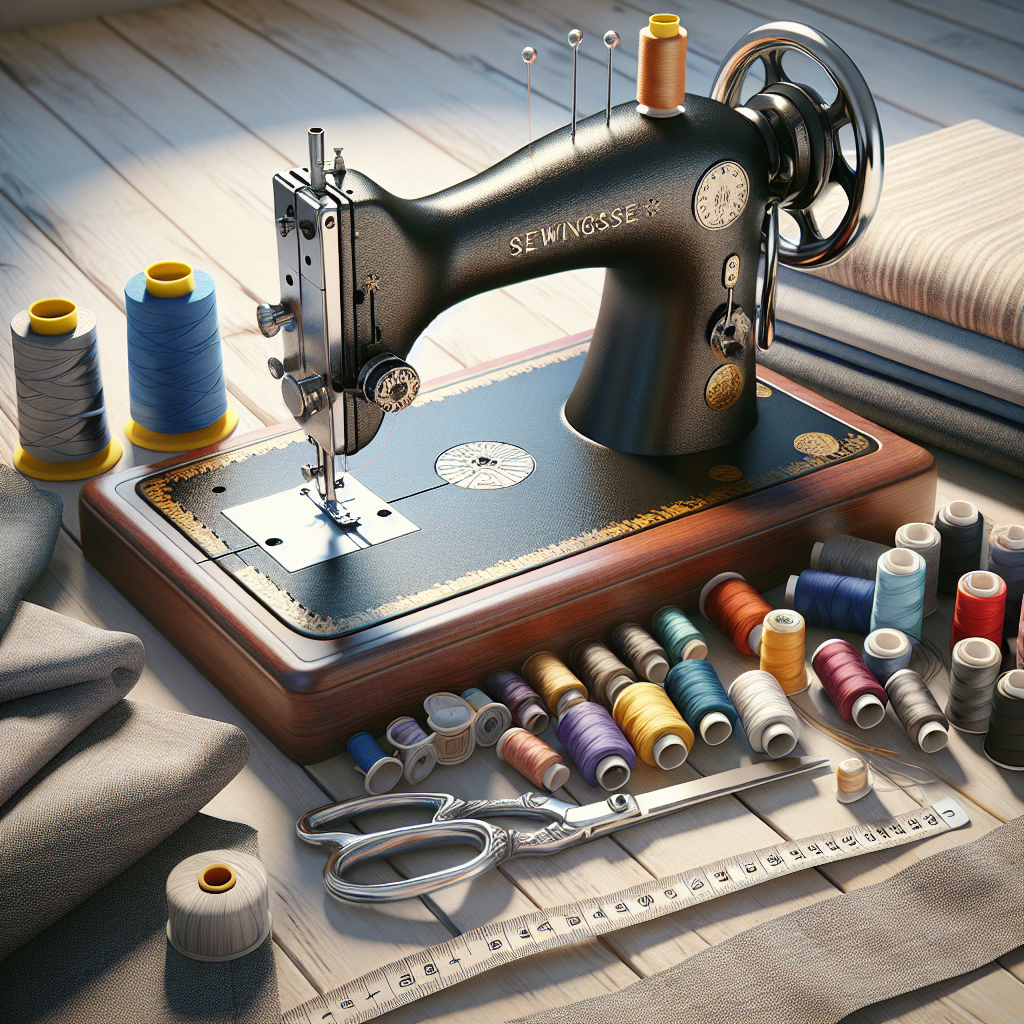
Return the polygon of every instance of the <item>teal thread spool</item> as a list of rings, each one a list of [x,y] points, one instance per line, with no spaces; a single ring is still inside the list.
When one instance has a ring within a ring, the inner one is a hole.
[[[896,547],[878,557],[875,587],[870,624],[871,631],[885,627],[899,630],[920,641],[922,633],[926,587],[926,562],[915,550]]]
[[[720,744],[730,737],[738,720],[738,713],[729,698],[713,666],[707,661],[692,659],[679,662],[671,668],[665,680],[665,691],[691,729],[699,729],[703,740],[710,745]]]
[[[667,652],[673,665],[686,660],[704,660],[709,652],[705,639],[689,619],[678,607],[666,606],[657,611],[652,620],[652,631]]]

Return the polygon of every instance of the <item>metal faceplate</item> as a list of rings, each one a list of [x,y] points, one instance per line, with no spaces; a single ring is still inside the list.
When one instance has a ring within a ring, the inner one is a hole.
[[[418,531],[417,526],[349,474],[338,479],[337,506],[359,522],[358,526],[342,528],[322,509],[315,484],[301,486],[223,510],[224,515],[290,573],[334,558]]]

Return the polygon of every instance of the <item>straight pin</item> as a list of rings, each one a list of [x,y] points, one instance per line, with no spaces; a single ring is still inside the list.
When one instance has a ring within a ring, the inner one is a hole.
[[[603,35],[603,40],[608,50],[607,81],[606,122],[606,126],[610,126],[610,114],[612,95],[612,52],[620,43],[620,37],[615,31],[609,30]]]
[[[571,140],[575,143],[577,115],[577,63],[578,48],[583,40],[583,34],[581,30],[577,29],[573,29],[568,34],[568,41],[573,49],[572,101],[572,111]]]
[[[532,143],[531,98],[531,66],[537,59],[537,50],[531,46],[526,46],[522,52],[522,59],[526,65],[527,75],[527,105],[528,127],[528,148],[532,160]]]

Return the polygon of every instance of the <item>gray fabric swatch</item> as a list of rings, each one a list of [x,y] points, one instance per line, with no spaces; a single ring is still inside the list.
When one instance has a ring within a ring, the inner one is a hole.
[[[1020,478],[1024,478],[1024,428],[1007,420],[989,415],[934,394],[928,393],[779,339],[767,352],[758,353],[758,361],[819,394],[904,436],[944,449]]]
[[[0,959],[22,945],[146,854],[195,814],[239,772],[248,758],[248,740],[235,726],[122,700],[73,740],[0,810]]]
[[[259,856],[255,831],[247,826],[202,815],[195,816],[158,847],[62,919],[0,963],[0,1024],[236,1024],[280,1024],[281,1014],[271,940],[244,958],[224,963],[203,963],[186,958],[172,948],[166,938],[166,878],[177,864],[193,854],[224,847]]]
[[[917,369],[1018,405],[1024,405],[1024,350],[1014,346],[851,289],[784,267],[778,268],[777,319]]]
[[[859,1008],[980,968],[1024,943],[1024,816],[1002,826],[971,843],[934,854],[878,884],[827,899],[756,926],[667,969],[610,994],[521,1018],[522,1024],[813,1024],[833,1024]]]

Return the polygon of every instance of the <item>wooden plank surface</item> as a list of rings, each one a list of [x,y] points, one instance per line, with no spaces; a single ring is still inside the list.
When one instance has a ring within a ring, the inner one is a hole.
[[[584,115],[604,108],[604,30],[614,26],[624,40],[615,55],[614,103],[633,96],[637,29],[649,12],[634,0],[433,0],[428,6],[411,0],[194,0],[185,4],[0,35],[0,312],[9,317],[42,294],[65,293],[98,314],[110,425],[117,434],[128,412],[123,285],[156,257],[182,256],[216,274],[229,392],[247,428],[284,419],[279,392],[262,367],[277,347],[254,330],[253,305],[277,298],[269,188],[274,171],[306,163],[305,129],[320,123],[353,165],[401,195],[427,194],[474,173],[527,142],[522,46],[537,46],[532,112],[534,138],[567,121],[570,92],[569,27],[583,27],[579,104]],[[913,751],[893,721],[874,731],[905,760],[926,764],[936,780],[909,792],[881,785],[869,800],[847,809],[833,800],[828,778],[794,780],[701,806],[548,859],[513,861],[484,879],[381,911],[340,905],[324,894],[320,877],[324,855],[294,838],[294,818],[319,803],[361,792],[359,779],[344,756],[304,770],[286,760],[136,611],[86,564],[75,542],[77,485],[62,485],[67,533],[33,599],[99,625],[136,632],[147,645],[147,668],[133,697],[239,724],[253,744],[249,765],[206,809],[256,826],[272,881],[279,982],[286,1009],[383,962],[487,921],[616,888],[774,841],[897,810],[956,791],[975,821],[969,833],[787,879],[487,976],[389,1018],[396,1020],[497,1020],[621,987],[771,916],[885,876],[945,843],[960,842],[1024,811],[1024,780],[987,763],[976,739],[954,732],[947,752],[928,758]],[[690,30],[689,90],[706,93],[722,55],[745,30],[773,18],[804,20],[831,34],[858,63],[875,93],[889,144],[973,116],[1022,133],[1023,7],[1005,0],[963,5],[892,0],[708,0],[670,4]],[[519,285],[465,302],[435,321],[414,348],[413,362],[427,378],[589,328],[596,319],[602,272],[588,270]],[[1016,953],[980,972],[854,1015],[856,1021],[1016,1021],[1021,1003],[1024,954]],[[939,451],[939,503],[967,496],[995,523],[1020,520],[1024,483]],[[437,770],[426,785],[469,797],[519,793],[525,781],[482,749],[464,766]],[[752,757],[741,743],[714,749],[699,744],[687,765],[669,774],[641,767],[630,787],[635,792],[729,767]],[[0,359],[0,456],[7,458],[17,438],[13,370]],[[708,626],[715,661],[724,679],[750,665]],[[421,871],[440,862],[424,852],[381,866],[384,878]],[[804,749],[837,758],[845,752],[831,738],[808,729]],[[562,796],[579,802],[599,797],[574,774]],[[948,604],[926,626],[937,644],[948,630]],[[823,721],[836,725],[835,711],[819,700],[802,698]],[[152,457],[127,445],[125,466]]]

